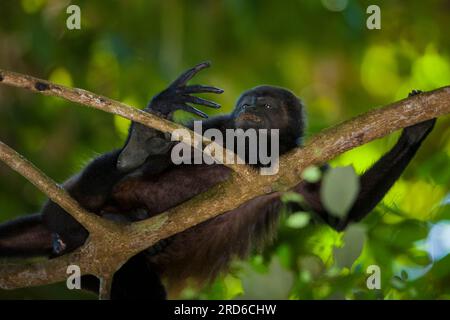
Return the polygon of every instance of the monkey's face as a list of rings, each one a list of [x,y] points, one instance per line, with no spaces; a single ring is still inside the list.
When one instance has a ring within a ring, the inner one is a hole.
[[[263,128],[270,129],[274,127],[275,121],[274,115],[280,111],[281,111],[278,116],[285,116],[283,109],[278,107],[280,103],[270,96],[265,96],[245,95],[236,107],[235,126],[238,128],[246,129],[250,128],[259,129]]]
[[[247,129],[251,128],[258,129],[279,129],[281,134],[289,132],[302,134],[303,128],[303,120],[301,104],[297,97],[288,90],[271,86],[260,86],[243,93],[236,105],[234,112],[234,120],[236,128]]]

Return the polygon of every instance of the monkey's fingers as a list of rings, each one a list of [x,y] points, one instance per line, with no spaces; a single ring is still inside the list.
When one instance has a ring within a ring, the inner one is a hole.
[[[208,115],[205,113],[197,109],[196,108],[186,104],[181,104],[183,105],[179,105],[179,109],[186,111],[190,113],[192,113],[199,116],[203,118],[208,118]]]
[[[408,95],[408,97],[410,97],[421,94],[423,92],[420,90],[415,89],[411,91]]]
[[[221,107],[220,104],[204,99],[197,97],[188,95],[184,95],[183,98],[185,102],[193,103],[195,104],[202,105],[218,109],[219,108]]]
[[[185,86],[187,87],[180,89],[183,93],[187,94],[200,93],[213,93],[220,94],[224,92],[224,90],[216,87],[211,86],[195,85]]]
[[[186,71],[177,78],[170,86],[171,87],[180,87],[186,85],[187,82],[191,79],[200,71],[210,66],[210,62],[203,62],[190,69]]]

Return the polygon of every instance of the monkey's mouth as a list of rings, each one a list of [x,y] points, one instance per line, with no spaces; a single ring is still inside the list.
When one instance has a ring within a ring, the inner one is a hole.
[[[259,123],[263,121],[260,117],[256,115],[251,113],[245,112],[246,113],[241,113],[237,118],[236,120],[239,121],[248,121],[256,123]]]

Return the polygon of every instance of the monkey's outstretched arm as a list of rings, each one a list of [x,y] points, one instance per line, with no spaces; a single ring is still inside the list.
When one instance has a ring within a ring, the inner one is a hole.
[[[155,267],[150,264],[144,253],[140,253],[129,259],[114,275],[111,291],[111,300],[138,300],[142,299],[151,300],[164,300],[166,297],[165,289],[158,274],[155,269]],[[85,275],[81,277],[81,288],[95,293],[99,293],[99,279],[92,275]]]

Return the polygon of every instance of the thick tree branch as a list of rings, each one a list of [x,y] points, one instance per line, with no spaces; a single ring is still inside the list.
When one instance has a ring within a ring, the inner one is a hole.
[[[45,95],[59,97],[79,104],[115,114],[130,120],[137,122],[166,133],[171,133],[177,129],[183,129],[189,131],[193,140],[194,137],[205,144],[211,144],[211,140],[201,136],[183,126],[161,118],[155,115],[103,96],[78,88],[70,88],[27,75],[22,74],[0,69],[0,83],[3,84],[25,89]],[[231,164],[224,164],[240,174],[244,180],[252,170],[250,167],[241,165]],[[194,145],[191,139],[191,146],[195,146]]]
[[[85,212],[69,200],[67,195],[48,178],[41,173],[8,147],[1,143],[1,159],[32,182],[59,204],[76,218],[84,219],[86,225],[94,230],[85,244],[73,253],[56,259],[29,265],[0,265],[0,287],[8,289],[56,282],[66,278],[65,267],[71,263],[79,265],[83,274],[93,274],[104,280],[102,297],[108,297],[111,276],[130,257],[160,240],[234,208],[255,197],[276,190],[287,190],[301,181],[300,173],[308,166],[325,162],[343,152],[413,124],[450,113],[450,86],[403,100],[373,111],[326,130],[313,137],[304,148],[294,150],[280,159],[280,172],[275,176],[261,176],[256,171],[248,170],[245,175],[252,183],[241,183],[242,175],[234,173],[229,180],[183,204],[151,219],[121,226],[114,224],[102,228],[101,232],[92,227],[91,214]],[[40,80],[29,77],[1,71],[0,77],[5,83],[61,97],[119,115],[166,132],[180,127],[161,119],[121,104],[79,89],[70,89],[43,82],[39,86]],[[20,165],[14,165],[17,160]]]

